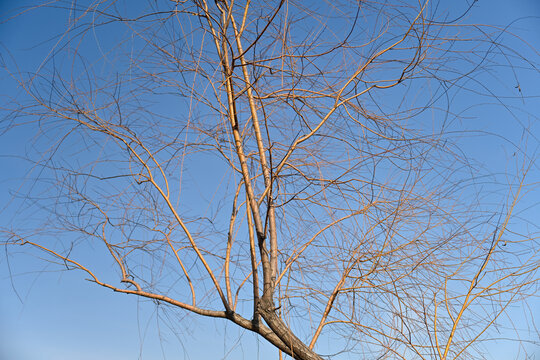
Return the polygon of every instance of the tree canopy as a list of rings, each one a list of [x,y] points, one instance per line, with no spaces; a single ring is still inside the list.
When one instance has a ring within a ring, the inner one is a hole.
[[[102,0],[77,2],[53,1],[24,9],[8,21],[16,22],[31,14],[55,14],[63,19],[63,31],[41,44],[41,56],[25,61],[17,54],[4,56],[3,72],[19,89],[4,96],[1,125],[2,138],[22,132],[28,141],[22,156],[29,169],[3,211],[10,220],[1,224],[7,259],[23,249],[57,265],[58,270],[82,272],[91,282],[118,292],[143,297],[192,315],[218,318],[255,333],[277,348],[280,356],[298,359],[346,358],[409,359],[484,359],[485,345],[500,337],[524,340],[520,325],[501,334],[497,326],[508,327],[508,309],[526,304],[538,289],[538,202],[538,124],[530,104],[538,101],[533,84],[538,83],[538,51],[512,28],[470,23],[478,2],[420,1],[203,1],[131,1]],[[335,339],[329,353],[321,353],[319,339]]]

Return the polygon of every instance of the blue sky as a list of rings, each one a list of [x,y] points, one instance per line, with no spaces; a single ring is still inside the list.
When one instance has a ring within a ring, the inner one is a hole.
[[[59,272],[57,267],[39,261],[35,253],[28,254],[10,250],[10,256],[0,256],[0,358],[13,360],[114,359],[275,359],[278,352],[264,341],[223,321],[180,315],[181,321],[166,319],[167,313],[163,313],[153,302],[122,294],[116,294],[84,280],[84,275],[74,272]],[[34,46],[44,41],[50,44],[50,35],[61,32],[63,24],[55,18],[55,12],[47,10],[47,14],[36,12],[0,24],[0,53],[4,61],[12,56],[25,70],[35,70],[46,53],[47,45]],[[533,0],[493,1],[479,0],[471,14],[471,21],[501,25],[520,19],[511,26],[534,47],[540,50],[540,2]],[[529,145],[538,148],[540,135],[537,115],[540,108],[540,97],[529,98],[522,101],[514,119],[491,122],[500,116],[500,108],[490,105],[476,108],[478,99],[456,98],[465,109],[470,101],[467,116],[479,116],[474,127],[502,131],[512,141],[519,142],[523,133],[514,121],[530,124]],[[25,154],[31,136],[23,128],[0,138],[0,163],[3,170],[0,176],[0,204],[2,208],[3,225],[12,221],[13,214],[4,209],[30,165],[16,155]],[[463,139],[462,144],[464,150],[475,150],[479,161],[490,167],[512,167],[512,163],[502,164],[500,159],[508,155],[507,139],[499,142],[491,137],[479,137],[472,139]],[[516,68],[521,89],[528,95],[540,95],[538,76],[527,78]],[[0,102],[8,101],[6,96],[17,96],[16,84],[4,73],[0,73]],[[534,193],[527,198],[523,213],[526,218],[538,211],[539,193]],[[514,347],[499,347],[492,360],[520,358]],[[8,14],[24,2],[3,0],[0,4],[0,14]],[[539,172],[537,167],[531,171],[530,183],[540,181]],[[531,313],[540,313],[537,300],[531,303]],[[512,83],[504,85],[511,87],[518,86]],[[540,350],[535,355],[540,358]]]

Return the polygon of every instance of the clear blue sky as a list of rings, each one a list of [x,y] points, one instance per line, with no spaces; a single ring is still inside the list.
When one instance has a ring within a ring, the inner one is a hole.
[[[181,321],[160,321],[163,314],[153,302],[132,296],[114,293],[84,280],[84,275],[76,272],[56,272],[57,268],[30,256],[13,252],[9,263],[4,255],[0,256],[0,359],[12,360],[127,359],[277,359],[276,350],[250,333],[240,330],[222,320],[204,319],[190,315]],[[44,47],[32,48],[38,43],[63,30],[63,23],[54,17],[54,12],[47,11],[47,16],[31,14],[0,24],[0,54],[5,59],[12,55],[24,70],[35,69],[44,55]],[[471,14],[470,22],[489,23],[503,25],[520,18],[512,27],[523,36],[540,51],[540,2],[536,0],[479,0]],[[28,164],[17,158],[7,156],[23,154],[29,135],[17,130],[9,136],[0,137],[0,208],[12,198],[9,192],[17,189],[18,182],[25,174]],[[462,144],[463,146],[477,147],[479,158],[486,163],[493,162],[493,167],[502,166],[499,162],[500,157],[506,150],[498,147],[499,154],[494,154],[492,144],[480,140]],[[540,137],[537,119],[527,116],[526,112],[539,114],[540,110],[540,98],[524,100],[521,120],[532,123],[531,131]],[[17,92],[15,85],[4,73],[0,73],[0,94],[15,96]],[[500,110],[487,108],[478,109],[479,121],[486,121],[486,127],[493,126],[492,119],[497,119]],[[540,84],[520,76],[519,83],[524,92],[533,95],[540,95]],[[3,0],[0,4],[2,20],[16,7],[27,2]],[[494,356],[493,360],[505,360],[516,357],[515,348],[501,347]],[[499,130],[505,128],[510,137],[519,137],[512,122],[500,120],[495,123]],[[532,207],[529,212],[538,211],[540,196],[537,192],[528,201]],[[531,171],[529,182],[540,181],[538,169]],[[532,302],[532,313],[540,314],[539,301]],[[3,212],[1,225],[9,223],[10,213]],[[538,146],[537,139],[531,141],[532,146]],[[535,355],[540,359],[540,351]],[[7,101],[5,96],[0,102]]]

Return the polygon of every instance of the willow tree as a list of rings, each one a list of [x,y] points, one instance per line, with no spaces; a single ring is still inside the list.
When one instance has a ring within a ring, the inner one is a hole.
[[[23,92],[4,104],[4,137],[20,127],[35,134],[25,156],[33,161],[26,185],[17,194],[20,221],[3,228],[7,252],[36,249],[61,269],[80,272],[97,285],[119,292],[147,298],[198,316],[219,318],[256,333],[292,359],[319,359],[318,340],[336,335],[348,341],[336,342],[334,351],[379,358],[470,359],[483,356],[479,345],[498,334],[493,331],[509,306],[536,292],[539,261],[537,227],[518,204],[534,186],[527,173],[538,169],[534,159],[537,140],[519,111],[532,94],[520,91],[523,76],[536,77],[536,53],[507,29],[467,24],[472,7],[445,1],[340,1],[307,3],[302,1],[100,1],[83,4],[52,1],[29,12],[56,11],[65,16],[65,31],[48,42],[49,50],[33,73],[7,64],[5,68]],[[470,108],[478,118],[493,115],[475,106],[483,102],[496,105],[523,134],[519,142],[506,141],[496,125],[483,128],[468,117]],[[503,172],[482,166],[477,147],[493,147],[503,142],[508,154]],[[495,81],[511,81],[505,88]],[[10,21],[19,21],[26,11]]]

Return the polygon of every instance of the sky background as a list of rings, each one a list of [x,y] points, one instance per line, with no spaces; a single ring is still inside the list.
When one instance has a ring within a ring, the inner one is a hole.
[[[123,294],[118,294],[85,281],[83,274],[76,272],[58,272],[56,268],[22,252],[10,251],[10,257],[0,256],[0,359],[13,360],[120,359],[276,359],[276,350],[252,334],[240,330],[225,321],[192,317],[169,320],[154,302]],[[62,20],[55,18],[55,13],[50,11],[29,14],[6,22],[6,14],[14,14],[13,9],[27,2],[0,0],[0,61],[13,56],[23,69],[36,69],[44,55],[44,47],[33,46],[49,39],[50,35],[64,30]],[[540,2],[536,0],[493,1],[479,0],[471,12],[470,22],[488,23],[502,25],[521,19],[512,25],[512,29],[523,35],[532,46],[540,50]],[[3,209],[10,199],[10,191],[16,190],[20,179],[24,177],[28,164],[13,155],[24,154],[30,136],[22,129],[0,138],[0,205]],[[491,140],[481,138],[462,145],[475,147],[482,161],[501,166],[499,157],[494,155]],[[16,96],[18,91],[15,85],[3,71],[0,75],[0,102],[9,101],[7,96]],[[514,348],[504,346],[491,354],[493,360],[522,359]],[[525,78],[519,78],[521,89],[528,94],[539,94],[540,85],[531,82]],[[522,114],[540,112],[540,100],[536,98],[524,101]],[[528,215],[538,210],[539,194],[530,194]],[[500,117],[499,110],[481,109],[484,120]],[[531,314],[540,314],[537,300],[531,302]],[[516,129],[511,122],[501,121],[496,126],[508,126],[509,133]],[[3,225],[12,214],[2,211]],[[539,180],[537,171],[532,173],[531,183]],[[531,129],[538,138],[538,125],[533,125]],[[533,121],[524,114],[523,122]],[[536,359],[540,359],[540,351],[536,351]],[[494,124],[486,121],[486,127]],[[531,144],[539,146],[535,139]]]

